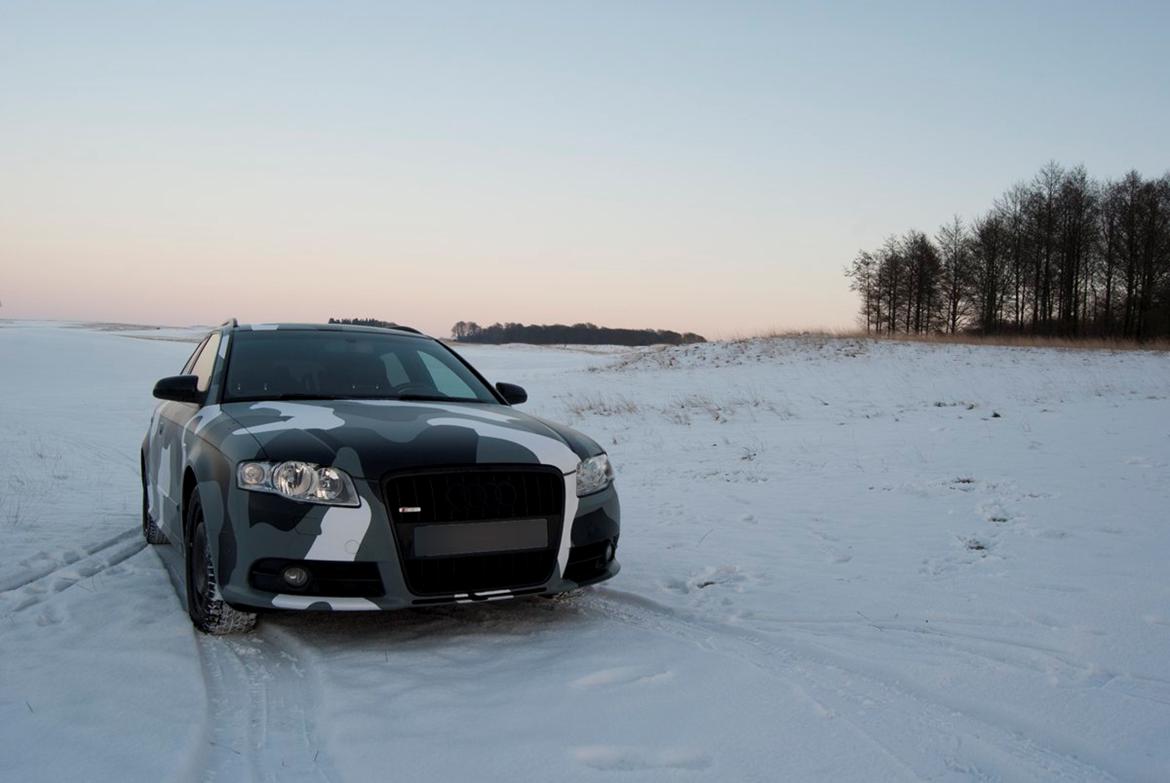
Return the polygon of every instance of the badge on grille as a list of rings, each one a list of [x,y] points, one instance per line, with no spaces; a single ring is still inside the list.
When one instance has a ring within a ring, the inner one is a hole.
[[[399,513],[419,513],[422,511],[421,507],[399,507],[398,510]]]

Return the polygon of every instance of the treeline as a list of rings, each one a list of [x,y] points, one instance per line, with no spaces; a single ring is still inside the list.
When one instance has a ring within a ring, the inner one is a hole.
[[[1141,341],[1170,335],[1170,174],[1150,180],[1133,171],[1116,180],[1092,180],[1082,166],[1068,169],[1050,162],[1029,182],[1017,184],[1001,196],[987,212],[968,223],[956,216],[931,237],[916,229],[890,238],[877,250],[861,251],[845,272],[861,299],[860,321],[870,333],[972,332],[990,334],[1014,333],[1046,336],[1123,338]]]
[[[707,342],[702,336],[692,333],[680,333],[668,330],[628,329],[600,327],[591,323],[539,325],[526,325],[518,323],[495,324],[483,327],[474,322],[459,321],[452,327],[452,336],[459,341],[497,344],[508,343],[612,345],[641,346],[664,343],[672,345]]]

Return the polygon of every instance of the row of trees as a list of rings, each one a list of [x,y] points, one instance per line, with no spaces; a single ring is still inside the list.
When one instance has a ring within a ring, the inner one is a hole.
[[[518,323],[494,324],[483,328],[475,322],[458,321],[452,328],[452,336],[459,341],[497,344],[506,343],[616,345],[640,346],[665,343],[673,345],[706,342],[702,336],[692,333],[680,333],[668,330],[628,329],[600,327],[591,323],[539,325],[526,325]]]
[[[1017,184],[996,200],[989,211],[967,224],[957,216],[930,237],[916,229],[888,239],[878,250],[861,251],[845,272],[861,299],[860,321],[870,333],[980,332],[1068,336],[1116,337],[1141,340],[1170,336],[1170,174],[1147,180],[1134,170],[1117,180],[1093,181],[1082,167],[1068,169],[1050,162],[1029,182]]]

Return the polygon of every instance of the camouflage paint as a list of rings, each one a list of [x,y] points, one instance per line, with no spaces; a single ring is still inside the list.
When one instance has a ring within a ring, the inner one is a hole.
[[[335,611],[404,608],[420,599],[406,588],[388,514],[382,502],[379,482],[390,472],[421,468],[499,464],[553,466],[563,475],[565,504],[556,568],[546,585],[522,592],[556,593],[580,586],[563,578],[571,547],[617,538],[620,521],[616,490],[612,486],[584,498],[577,498],[575,469],[581,460],[604,452],[596,442],[567,427],[520,413],[506,404],[364,400],[221,402],[233,331],[240,330],[320,329],[386,332],[367,327],[262,324],[223,327],[204,406],[164,401],[157,406],[143,447],[148,508],[170,542],[184,548],[182,480],[189,470],[195,477],[223,599],[236,606]],[[373,599],[260,592],[248,584],[249,564],[262,557],[377,563],[386,595]],[[341,468],[351,476],[361,501],[357,508],[313,504],[237,488],[236,464],[250,460],[277,462],[293,459]],[[512,590],[425,597],[426,603],[500,600],[512,597]],[[612,577],[620,569],[616,561],[593,582]],[[425,336],[394,332],[408,339],[430,340]]]

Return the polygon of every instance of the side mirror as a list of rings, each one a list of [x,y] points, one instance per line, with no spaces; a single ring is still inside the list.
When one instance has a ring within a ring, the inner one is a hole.
[[[509,405],[516,405],[521,404],[527,401],[528,396],[524,388],[514,384],[506,383],[496,383],[496,388]]]
[[[197,389],[198,377],[194,375],[178,375],[164,378],[158,381],[153,390],[153,396],[159,399],[187,403],[200,404],[204,401],[205,393]]]

